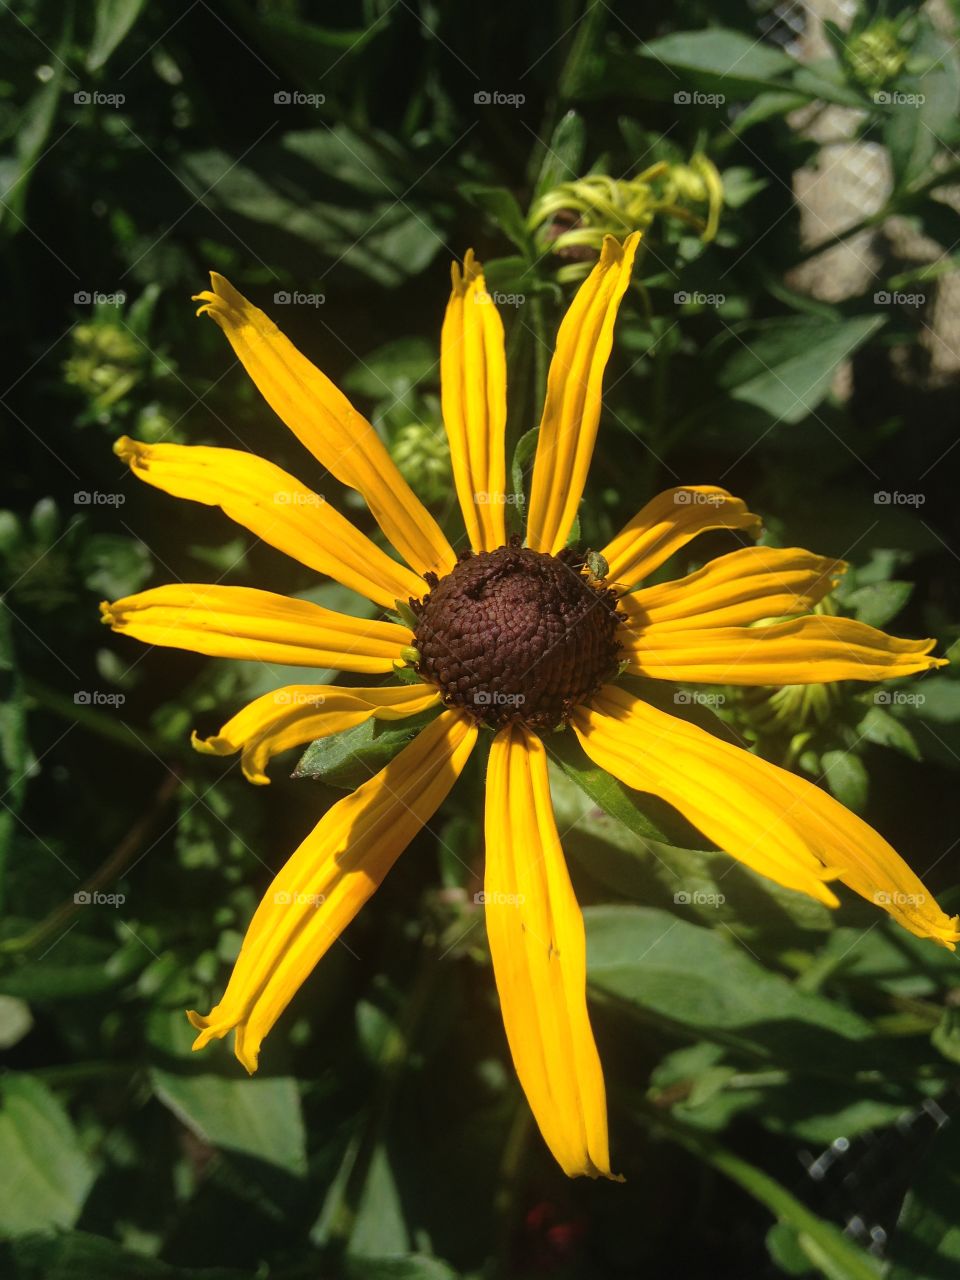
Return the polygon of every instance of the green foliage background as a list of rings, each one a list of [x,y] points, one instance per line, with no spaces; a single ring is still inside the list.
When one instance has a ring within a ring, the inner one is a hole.
[[[584,544],[597,547],[653,493],[674,483],[723,483],[766,517],[769,541],[847,558],[853,565],[836,607],[901,634],[957,639],[957,372],[933,374],[931,352],[956,342],[933,314],[939,288],[957,268],[960,80],[953,4],[862,9],[846,30],[826,24],[823,57],[801,63],[791,42],[813,15],[801,5],[452,5],[376,0],[325,11],[305,3],[26,0],[3,7],[0,83],[4,469],[0,856],[4,917],[0,942],[0,1248],[4,1274],[27,1278],[451,1280],[455,1277],[807,1276],[940,1280],[960,1274],[957,966],[955,956],[913,938],[849,895],[837,914],[759,881],[677,822],[591,771],[565,740],[556,747],[557,816],[588,922],[594,1019],[610,1092],[614,1162],[626,1184],[568,1183],[543,1147],[509,1066],[475,893],[480,886],[482,765],[473,765],[431,834],[417,839],[378,895],[310,979],[267,1044],[260,1075],[248,1080],[223,1045],[193,1057],[183,1009],[214,1002],[268,877],[332,801],[396,742],[366,733],[316,764],[317,778],[249,788],[233,762],[194,756],[188,742],[278,681],[255,667],[136,647],[100,628],[97,601],[175,579],[265,586],[343,607],[344,596],[205,509],[175,502],[129,478],[109,447],[118,435],[249,448],[276,461],[365,521],[268,411],[213,324],[194,320],[190,300],[214,267],[258,301],[373,419],[438,520],[457,530],[439,419],[437,349],[450,260],[473,244],[507,305],[512,445],[535,424],[552,336],[572,289],[526,215],[537,194],[591,171],[630,178],[660,158],[677,165],[700,149],[723,173],[727,200],[716,242],[705,246],[691,224],[658,216],[619,322],[601,435],[580,526]],[[960,686],[952,668],[897,689],[834,689],[825,718],[769,722],[762,701],[650,692],[820,781],[884,833],[955,911],[957,846],[952,806],[960,748]],[[885,203],[806,244],[793,188],[798,169],[822,164],[818,143],[791,113],[853,108],[853,135],[890,159]],[[797,268],[861,231],[874,231],[869,283],[834,303],[798,283]],[[933,247],[920,262],[897,252],[891,226],[922,234]],[[677,559],[675,574],[734,544],[716,537]],[[474,100],[491,92],[524,96],[520,106]]]

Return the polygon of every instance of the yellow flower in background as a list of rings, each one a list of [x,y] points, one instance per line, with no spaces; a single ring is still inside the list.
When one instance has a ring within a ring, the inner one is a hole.
[[[641,700],[615,682],[620,670],[665,680],[750,685],[795,685],[909,675],[939,665],[929,641],[895,639],[858,621],[814,613],[843,566],[804,550],[749,547],[721,556],[681,580],[645,587],[641,583],[700,532],[719,528],[758,533],[759,519],[723,488],[682,486],[653,498],[612,540],[589,565],[566,545],[583,493],[599,423],[603,374],[639,239],[635,232],[620,242],[610,236],[561,324],[550,370],[533,471],[525,541],[506,539],[506,368],[503,327],[472,252],[456,267],[441,337],[442,409],[469,548],[459,555],[405,482],[373,428],[265,316],[216,273],[199,309],[216,321],[269,404],[328,472],[360,493],[400,559],[387,555],[324,500],[271,463],[238,450],[118,441],[117,450],[141,479],[173,495],[216,506],[264,541],[390,611],[398,601],[409,624],[355,618],[266,591],[219,585],[167,585],[103,606],[105,622],[143,641],[212,655],[388,676],[405,663],[416,667],[420,682],[345,689],[308,683],[261,696],[196,747],[221,755],[239,752],[246,777],[263,784],[272,755],[373,718],[400,719],[436,706],[439,714],[386,767],[330,809],[278,873],[253,917],[223,998],[207,1016],[191,1013],[199,1048],[235,1029],[235,1055],[254,1072],[261,1043],[310,972],[449,793],[483,731],[491,733],[485,812],[485,914],[495,977],[513,1063],[545,1140],[567,1175],[611,1176],[603,1076],[587,1012],[584,926],[567,871],[551,806],[545,734],[568,725],[593,761],[628,786],[663,797],[719,847],[772,880],[836,907],[829,881],[839,880],[883,907],[909,931],[952,948],[960,933],[912,871],[882,838],[818,787]]]
[[[533,204],[528,221],[531,231],[540,228],[539,239],[557,255],[572,262],[557,273],[558,280],[576,280],[587,274],[607,235],[622,236],[637,228],[644,232],[658,215],[688,224],[706,244],[715,238],[724,201],[723,179],[712,161],[699,151],[686,163],[657,162],[631,179],[616,179],[604,174],[595,174],[560,184],[546,192]],[[705,218],[689,206],[706,206]]]

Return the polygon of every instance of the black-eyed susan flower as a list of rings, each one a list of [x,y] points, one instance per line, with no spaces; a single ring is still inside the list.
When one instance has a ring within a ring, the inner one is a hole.
[[[398,600],[407,622],[349,617],[302,600],[236,586],[166,585],[102,607],[111,627],[143,641],[223,656],[387,676],[404,663],[414,665],[420,681],[344,689],[307,683],[258,698],[197,747],[220,755],[239,752],[246,777],[263,784],[273,754],[373,718],[403,718],[436,706],[438,714],[386,767],[330,809],[278,873],[253,918],[223,997],[208,1015],[190,1014],[199,1048],[235,1029],[235,1055],[255,1071],[261,1043],[304,980],[450,791],[482,732],[491,733],[485,810],[485,911],[494,972],[515,1069],[548,1146],[568,1175],[611,1176],[604,1082],[587,1010],[584,926],[567,871],[551,806],[546,735],[566,726],[594,762],[627,785],[665,798],[717,845],[765,876],[835,907],[834,879],[883,906],[908,930],[952,948],[960,932],[885,840],[817,787],[650,705],[616,683],[619,670],[676,681],[793,685],[908,675],[937,665],[929,642],[893,638],[860,622],[811,612],[837,579],[838,563],[803,550],[749,546],[718,558],[679,581],[641,586],[656,568],[705,529],[758,530],[758,519],[724,489],[699,484],[655,496],[602,550],[584,560],[566,546],[585,485],[600,416],[602,378],[639,237],[635,232],[621,243],[610,237],[561,324],[550,370],[534,465],[524,542],[506,535],[506,369],[502,324],[472,253],[454,274],[441,340],[442,408],[469,546],[459,556],[404,481],[372,427],[268,319],[217,274],[199,309],[216,320],[267,401],[327,470],[361,495],[400,559],[383,552],[329,504],[267,461],[236,450],[119,441],[117,451],[143,480],[171,494],[219,507],[261,539],[391,611]]]

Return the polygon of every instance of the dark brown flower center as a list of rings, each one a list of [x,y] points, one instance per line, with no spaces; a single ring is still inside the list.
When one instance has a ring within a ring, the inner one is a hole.
[[[447,576],[425,575],[431,590],[421,601],[410,601],[419,622],[415,633],[420,675],[440,688],[446,705],[463,707],[473,718],[495,727],[515,720],[546,729],[565,724],[576,705],[593,694],[615,672],[618,653],[616,595],[587,573],[577,553],[567,550],[554,557],[512,544],[491,552],[467,553]]]

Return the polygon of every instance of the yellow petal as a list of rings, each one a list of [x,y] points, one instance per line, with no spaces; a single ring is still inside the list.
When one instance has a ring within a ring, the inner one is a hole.
[[[720,487],[704,485],[688,485],[663,492],[649,502],[621,530],[602,551],[609,567],[608,581],[623,588],[635,586],[699,533],[714,529],[737,529],[757,537],[761,527],[760,517],[748,511],[744,503]]]
[[[768,878],[836,906],[838,902],[822,880],[836,877],[867,899],[886,909],[907,930],[951,948],[960,937],[956,919],[945,916],[928,890],[897,853],[876,832],[817,786],[698,728],[650,706],[621,689],[608,685],[585,707],[576,712],[572,723],[587,754],[595,763],[632,788],[663,797],[718,846]]]
[[[747,547],[722,556],[683,578],[628,593],[621,597],[621,608],[629,617],[629,629],[638,633],[655,629],[659,632],[748,624],[792,614],[808,613],[838,582],[844,568],[842,564],[799,549]]]
[[[476,740],[477,728],[458,712],[446,711],[430,724],[381,771],[333,806],[277,874],[253,917],[222,1000],[206,1017],[191,1011],[187,1016],[200,1033],[193,1046],[197,1050],[236,1027],[235,1054],[250,1073],[256,1070],[261,1043],[313,968],[380,884],[402,851],[441,804],[459,775]]]
[[[554,554],[563,548],[574,522],[592,457],[600,414],[603,373],[612,348],[614,323],[619,306],[628,285],[640,234],[634,231],[621,244],[610,235],[604,239],[600,260],[578,291],[561,324],[550,368],[533,472],[528,519],[527,544],[535,550]]]
[[[360,619],[332,611],[310,602],[251,588],[172,583],[101,606],[102,620],[116,631],[148,643],[214,656],[369,673],[391,671],[412,638],[408,628],[383,621]]]
[[[625,624],[618,636],[623,646],[622,655],[632,672],[651,677],[685,682],[742,685],[776,685],[825,683],[843,680],[873,681],[914,674],[945,665],[945,659],[928,656],[937,641],[896,638],[851,618],[811,615],[779,623],[749,627],[706,627],[694,630],[675,630],[656,627],[638,632]]]
[[[310,491],[283,470],[253,454],[227,448],[165,444],[146,444],[121,436],[113,449],[140,479],[172,495],[218,507],[254,535],[323,575],[329,576],[383,606],[392,608],[397,599],[420,598],[427,590],[425,582],[406,567],[393,560],[317,494]]]
[[[559,842],[551,803],[545,750],[538,737],[516,724],[502,729],[491,744],[486,791],[485,913],[493,965],[509,1045],[517,1074],[547,1145],[567,1175],[610,1176],[605,1091],[602,1071],[587,1012],[585,931]]]
[[[421,683],[368,688],[342,688],[337,686],[314,684],[287,686],[264,695],[250,703],[227,722],[216,735],[205,739],[192,735],[192,746],[202,753],[224,756],[242,751],[241,766],[248,781],[257,784],[268,784],[270,780],[265,771],[267,764],[278,753],[342,731],[372,718],[396,720],[419,714],[439,702],[440,694],[436,687]]]
[[[418,574],[429,570],[441,575],[451,570],[456,558],[441,530],[402,477],[370,423],[354,409],[344,395],[283,334],[266,314],[251,304],[218,273],[211,272],[212,289],[195,296],[202,304],[197,314],[208,313],[223,330],[242,364],[274,411],[337,480],[361,493],[390,542]]]
[[[449,441],[455,484],[471,545],[475,551],[491,551],[505,544],[505,487],[506,365],[503,326],[496,307],[486,287],[482,269],[470,249],[465,256],[462,273],[457,263],[452,264],[452,289],[443,324],[441,344],[442,411]]]

